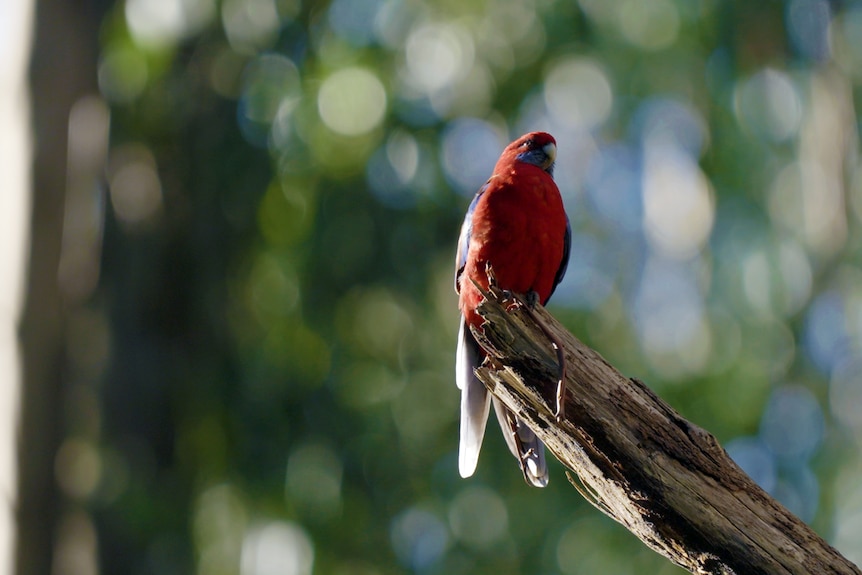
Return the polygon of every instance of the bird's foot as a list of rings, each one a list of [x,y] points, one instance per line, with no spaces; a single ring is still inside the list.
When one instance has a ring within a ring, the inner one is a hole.
[[[489,288],[497,288],[497,283],[496,276],[490,261],[486,261],[485,268],[485,272],[488,280],[488,284]]]
[[[540,300],[539,295],[535,290],[531,290],[526,293],[524,297],[524,301],[531,310],[535,308],[539,301]]]
[[[500,288],[497,282],[497,279],[490,261],[485,263],[485,271],[488,281],[488,290],[491,292],[497,292],[501,294],[500,303],[506,311],[512,311],[522,304],[517,295],[512,292],[512,291]]]
[[[502,305],[507,312],[511,312],[521,307],[522,303],[515,293],[509,290],[502,290],[502,297],[500,301]]]

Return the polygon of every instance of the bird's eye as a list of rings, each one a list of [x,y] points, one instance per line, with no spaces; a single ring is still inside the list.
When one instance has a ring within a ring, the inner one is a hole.
[[[531,139],[527,140],[520,146],[522,147],[533,148],[534,146],[534,141]]]

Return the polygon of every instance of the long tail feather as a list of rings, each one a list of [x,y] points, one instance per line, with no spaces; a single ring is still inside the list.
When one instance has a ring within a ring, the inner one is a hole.
[[[518,461],[527,483],[536,487],[545,487],[548,483],[548,473],[543,444],[530,429],[498,400],[494,399],[493,403],[498,421],[510,450]]]
[[[461,391],[461,411],[459,457],[459,473],[464,478],[471,476],[476,468],[489,413],[490,397],[486,388],[475,376],[474,370],[480,363],[482,359],[480,348],[467,327],[462,316],[460,325],[456,357],[456,382]]]

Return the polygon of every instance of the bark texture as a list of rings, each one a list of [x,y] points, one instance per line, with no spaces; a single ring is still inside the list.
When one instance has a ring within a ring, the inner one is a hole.
[[[578,477],[568,477],[588,501],[631,531],[648,546],[694,574],[858,574],[862,572],[801,521],[754,483],[731,459],[710,433],[687,421],[637,379],[625,377],[596,352],[580,342],[539,305],[532,312],[493,286],[478,310],[485,319],[484,333],[473,332],[491,357],[476,373],[482,382],[534,430],[551,452]],[[537,321],[561,343],[567,366],[564,417],[558,422],[554,415],[554,392],[558,375],[557,354]]]

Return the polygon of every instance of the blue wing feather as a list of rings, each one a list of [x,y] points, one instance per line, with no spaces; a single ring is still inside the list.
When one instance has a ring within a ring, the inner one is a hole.
[[[488,187],[489,183],[487,181],[479,190],[474,197],[469,206],[461,228],[456,255],[455,293],[460,293],[460,279],[466,264],[472,228],[472,217],[479,200]]]
[[[567,270],[570,256],[572,236],[570,223],[568,217],[566,217],[566,228],[564,238],[564,249],[560,265],[556,273],[554,280],[554,284],[549,297],[553,294],[556,288],[563,279]]]

